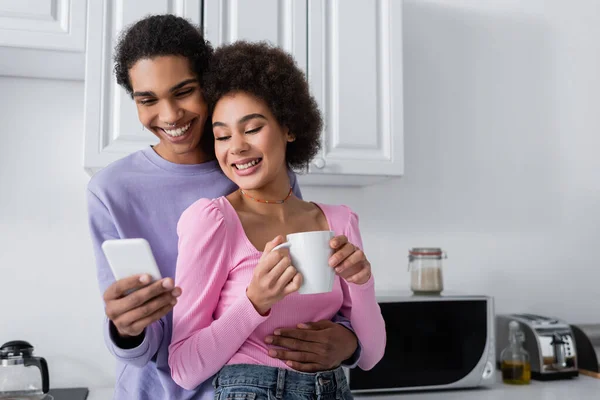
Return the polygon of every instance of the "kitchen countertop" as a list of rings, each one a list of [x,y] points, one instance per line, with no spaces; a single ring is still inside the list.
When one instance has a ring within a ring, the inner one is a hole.
[[[581,376],[568,380],[549,381],[543,382],[532,380],[531,385],[516,386],[502,384],[499,374],[497,374],[497,383],[487,388],[420,392],[368,395],[355,395],[356,400],[390,400],[394,399],[403,400],[467,400],[471,399],[500,400],[556,400],[573,399],[582,400],[600,398],[600,379],[596,379],[585,376]],[[112,388],[91,388],[87,400],[106,400],[112,398],[113,392]]]
[[[600,379],[583,376],[565,380],[547,381],[540,381],[532,380],[529,385],[508,385],[502,383],[500,373],[496,372],[496,382],[493,386],[469,389],[437,391],[384,394],[358,394],[354,395],[357,400],[390,400],[394,399],[409,400],[468,400],[472,399],[499,400],[562,400],[566,399],[581,400],[600,398]]]

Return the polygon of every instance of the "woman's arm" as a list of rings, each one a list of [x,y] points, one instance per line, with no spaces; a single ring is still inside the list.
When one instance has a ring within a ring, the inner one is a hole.
[[[185,389],[192,390],[213,375],[229,361],[260,323],[267,318],[259,314],[246,295],[242,294],[216,321],[213,317],[222,289],[226,282],[232,265],[229,246],[231,239],[227,237],[227,227],[222,212],[212,200],[202,199],[195,203],[182,214],[178,224],[179,241],[175,283],[183,290],[173,313],[173,331],[168,360],[173,380]]]
[[[386,343],[386,334],[385,325],[380,308],[376,300],[373,274],[364,284],[350,283],[343,279],[340,280],[344,297],[341,313],[349,319],[358,338],[362,350],[358,365],[361,369],[366,370],[372,369],[383,357]],[[363,246],[359,229],[358,216],[351,210],[345,234],[350,242],[362,250]]]

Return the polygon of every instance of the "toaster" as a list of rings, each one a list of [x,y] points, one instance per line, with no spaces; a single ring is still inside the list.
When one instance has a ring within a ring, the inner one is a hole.
[[[577,358],[574,334],[569,324],[556,318],[542,316],[531,314],[507,314],[496,316],[496,344],[497,366],[500,367],[500,357],[502,350],[509,345],[509,323],[514,320],[518,322],[524,334],[523,348],[529,353],[531,365],[531,379],[542,380],[564,379],[578,376]]]

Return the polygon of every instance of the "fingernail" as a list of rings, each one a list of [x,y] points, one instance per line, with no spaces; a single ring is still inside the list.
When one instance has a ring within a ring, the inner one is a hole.
[[[337,263],[335,258],[330,258],[329,261],[329,265],[332,267],[336,265]]]
[[[280,335],[281,333],[282,332],[278,329],[277,328],[274,332],[274,335]]]
[[[172,281],[169,279],[165,279],[162,284],[163,288],[168,289],[172,289],[173,287]]]
[[[150,282],[150,276],[146,275],[142,275],[139,279],[140,282],[145,284]]]
[[[287,365],[291,367],[293,366],[292,362],[291,361],[287,361],[286,364]]]
[[[271,343],[273,342],[273,338],[269,336],[270,337],[266,337],[265,340],[265,342],[270,344]]]
[[[171,292],[172,296],[177,297],[179,297],[181,294],[181,290],[178,288],[176,288]]]
[[[277,353],[275,350],[269,350],[268,352],[269,356],[274,357],[278,354]]]
[[[335,267],[335,270],[338,274],[341,270],[341,267],[337,267],[336,269]]]
[[[332,245],[333,247],[337,247],[338,245],[338,243],[335,239],[333,242],[332,240]]]
[[[306,329],[310,327],[307,324],[301,323],[297,325],[299,326],[298,327],[302,329]]]
[[[175,299],[174,298],[171,302],[171,306],[172,304],[173,306],[177,304],[177,300]]]

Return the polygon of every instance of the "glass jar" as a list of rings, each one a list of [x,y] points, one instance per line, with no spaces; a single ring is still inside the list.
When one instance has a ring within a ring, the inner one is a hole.
[[[438,294],[442,292],[443,288],[442,259],[446,259],[446,253],[439,248],[413,248],[409,250],[409,262],[408,267],[411,277],[411,290],[416,294]]]

